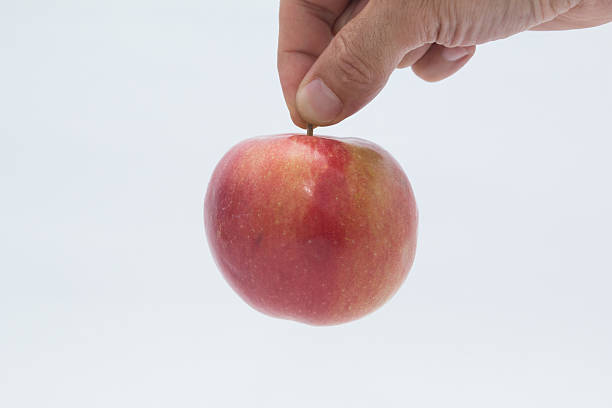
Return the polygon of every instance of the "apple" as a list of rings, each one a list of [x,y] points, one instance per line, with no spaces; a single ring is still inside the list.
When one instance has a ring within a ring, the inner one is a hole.
[[[389,153],[373,143],[355,138],[345,139],[293,134],[248,139],[233,147],[216,166],[207,190],[204,207],[205,229],[209,244],[219,269],[234,290],[252,307],[274,317],[291,319],[313,325],[335,325],[359,318],[382,306],[400,287],[413,263],[415,254],[418,216],[414,197],[409,181],[400,166]]]

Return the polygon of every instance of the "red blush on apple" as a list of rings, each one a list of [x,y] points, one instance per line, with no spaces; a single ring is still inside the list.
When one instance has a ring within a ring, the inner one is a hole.
[[[218,267],[233,289],[252,307],[271,316],[299,321],[313,325],[334,325],[357,319],[377,309],[393,296],[407,276],[415,256],[418,216],[413,192],[405,173],[389,153],[373,143],[359,139],[344,139],[294,134],[247,139],[233,147],[220,161],[214,171],[205,197],[204,214],[206,235]]]

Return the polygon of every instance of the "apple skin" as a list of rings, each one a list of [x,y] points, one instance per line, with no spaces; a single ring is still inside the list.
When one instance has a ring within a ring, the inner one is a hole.
[[[406,278],[415,256],[418,217],[416,204],[409,181],[399,165],[391,155],[373,143],[358,139],[344,139],[293,134],[248,139],[233,147],[221,160],[214,171],[205,197],[204,214],[207,238],[218,267],[233,289],[252,307],[271,316],[294,320],[313,325],[334,325],[357,319],[377,309],[395,293]]]

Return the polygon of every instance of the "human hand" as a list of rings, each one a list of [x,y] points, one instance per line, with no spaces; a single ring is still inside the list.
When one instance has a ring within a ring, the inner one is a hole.
[[[475,45],[507,37],[526,30],[557,30],[592,27],[612,21],[612,0],[281,0],[278,58],[278,69],[284,96],[295,125],[305,128],[308,122],[315,125],[331,125],[339,122],[356,112],[372,100],[383,87],[395,68],[411,67],[418,76],[427,81],[437,81],[452,75],[468,62],[475,52]]]

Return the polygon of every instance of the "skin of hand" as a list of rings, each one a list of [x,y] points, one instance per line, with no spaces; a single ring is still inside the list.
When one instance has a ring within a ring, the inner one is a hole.
[[[309,123],[319,126],[336,124],[361,109],[378,94],[396,68],[411,67],[418,76],[427,81],[439,81],[457,72],[474,55],[476,45],[504,38],[526,30],[561,30],[592,27],[612,21],[612,0],[281,0],[278,57],[278,69],[284,96],[294,123],[304,129]]]

